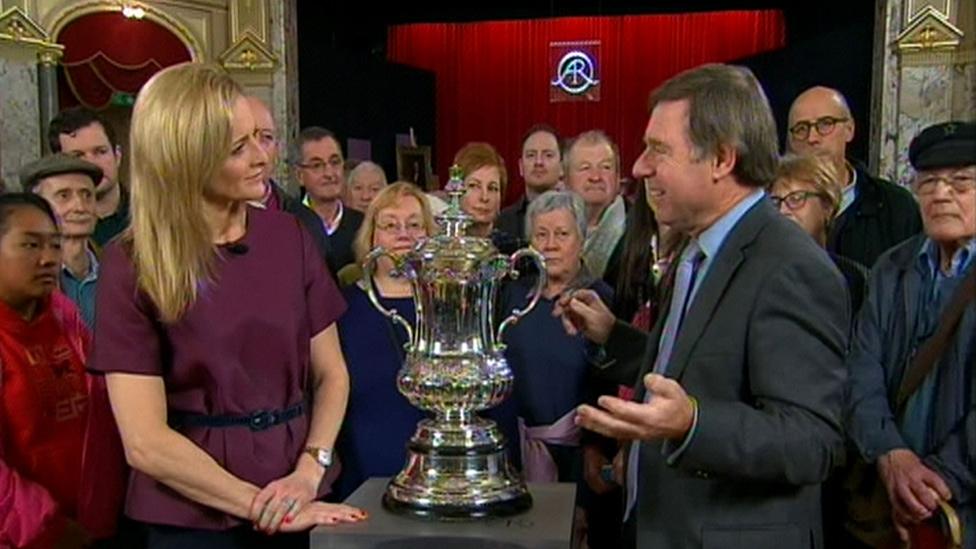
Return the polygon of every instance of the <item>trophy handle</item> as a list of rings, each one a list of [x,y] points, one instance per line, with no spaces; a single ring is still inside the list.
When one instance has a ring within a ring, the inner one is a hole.
[[[499,352],[505,348],[502,338],[509,325],[516,323],[536,306],[547,283],[545,259],[540,253],[530,247],[526,247],[515,252],[507,260],[509,269],[505,272],[516,279],[520,274],[515,266],[522,257],[530,257],[538,268],[539,275],[535,285],[530,295],[531,297],[525,309],[514,308],[510,315],[503,320],[499,326],[495,338],[495,350]]]
[[[394,322],[400,324],[406,331],[409,340],[404,345],[404,349],[409,352],[412,348],[414,342],[413,329],[405,319],[399,315],[396,309],[386,309],[379,301],[373,280],[376,262],[382,257],[387,257],[394,261],[394,265],[400,262],[382,247],[377,247],[370,252],[363,261],[363,270],[362,281],[371,304],[382,314]]]

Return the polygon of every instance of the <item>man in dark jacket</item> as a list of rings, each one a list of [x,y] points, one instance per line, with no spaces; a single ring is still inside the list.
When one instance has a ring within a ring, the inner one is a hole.
[[[496,223],[497,229],[514,237],[521,243],[527,242],[525,231],[525,217],[529,202],[537,196],[556,187],[563,175],[560,139],[555,129],[545,124],[538,124],[531,127],[526,133],[522,141],[522,148],[519,163],[519,172],[524,182],[524,194],[515,203],[501,210]]]
[[[346,208],[342,202],[342,195],[344,191],[344,158],[339,139],[333,132],[319,126],[310,126],[302,130],[294,144],[291,159],[296,167],[298,179],[305,191],[303,203],[318,216],[320,225],[324,228],[329,252],[327,260],[332,273],[337,273],[344,267],[355,262],[352,244],[364,218],[363,214],[351,208]]]
[[[954,506],[965,528],[965,548],[976,548],[976,370],[976,306],[970,301],[940,353],[936,353],[927,372],[914,365],[915,357],[939,328],[945,310],[961,297],[956,292],[976,270],[976,123],[942,123],[923,130],[910,144],[909,160],[918,172],[913,186],[921,205],[925,232],[882,254],[870,277],[867,298],[858,316],[851,351],[847,359],[851,383],[847,423],[849,433],[867,463],[875,463],[893,509],[892,520],[904,540],[907,529],[937,512],[940,500]],[[925,376],[912,389],[904,379]],[[903,404],[899,407],[894,396],[901,393]]]
[[[842,178],[843,195],[839,213],[828,236],[827,248],[831,252],[854,260],[870,268],[884,251],[921,231],[922,227],[917,203],[909,192],[900,186],[868,174],[861,164],[847,160],[847,146],[854,137],[855,126],[846,100],[839,91],[818,86],[804,91],[793,101],[789,114],[788,148],[794,153],[826,156],[831,161]]]
[[[265,196],[259,204],[263,207],[287,212],[296,216],[309,233],[324,259],[328,261],[328,245],[324,227],[316,214],[297,199],[287,193],[273,178],[278,159],[279,147],[275,122],[269,109],[261,99],[252,96],[247,99],[256,123],[260,145],[268,156],[264,177],[266,188]]]
[[[644,136],[645,149],[634,165],[634,176],[645,184],[659,221],[690,237],[679,257],[666,309],[649,335],[616,320],[595,294],[584,289],[563,297],[559,305],[568,328],[602,345],[612,361],[602,372],[619,383],[636,383],[633,402],[603,395],[596,407],[584,405],[578,409],[577,424],[633,443],[626,455],[627,517],[635,517],[638,548],[822,548],[820,486],[842,453],[842,398],[846,375],[842,358],[848,344],[849,306],[843,280],[829,258],[805,232],[776,212],[762,190],[774,180],[778,153],[772,114],[758,81],[746,68],[706,64],[671,78],[652,94],[650,116]]]

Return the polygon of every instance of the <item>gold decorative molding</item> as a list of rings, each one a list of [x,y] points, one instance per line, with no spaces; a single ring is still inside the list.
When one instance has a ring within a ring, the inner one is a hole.
[[[55,64],[63,51],[63,46],[50,41],[49,36],[40,25],[35,22],[17,5],[0,14],[0,43],[20,44],[38,50],[38,60],[42,63],[53,58]]]
[[[48,36],[46,32],[37,24],[19,7],[14,6],[0,16],[0,34],[10,38],[14,41],[31,42],[47,42]]]
[[[229,70],[262,71],[273,71],[278,61],[276,56],[250,31],[245,31],[234,44],[218,57],[222,66]]]
[[[953,6],[954,0],[907,0],[905,7],[904,20],[910,24],[916,17],[920,17],[925,11],[930,9],[949,21],[953,15],[951,11]]]
[[[253,33],[255,37],[264,44],[268,44],[267,4],[266,0],[229,0],[229,10],[231,41],[235,42],[247,32]]]
[[[188,49],[192,61],[201,61],[204,50],[201,43],[186,25],[166,12],[149,4],[138,2],[130,4],[136,5],[145,11],[144,19],[151,21],[162,26],[179,38]],[[102,12],[116,12],[122,17],[122,4],[117,0],[97,0],[80,3],[71,3],[51,18],[51,35],[56,39],[62,30],[73,20],[85,15]]]
[[[58,45],[61,49],[46,49],[38,52],[38,63],[43,66],[57,66],[63,55],[63,46]]]
[[[956,27],[931,6],[926,6],[920,13],[896,39],[896,47],[902,53],[908,53],[942,51],[953,51],[958,48],[964,35],[962,31]]]

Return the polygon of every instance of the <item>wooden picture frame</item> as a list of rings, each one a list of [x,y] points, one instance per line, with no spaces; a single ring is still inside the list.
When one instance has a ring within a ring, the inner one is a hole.
[[[410,146],[398,145],[396,149],[397,179],[413,183],[425,191],[437,190],[430,187],[437,184],[432,174],[431,161],[431,151],[429,146]]]

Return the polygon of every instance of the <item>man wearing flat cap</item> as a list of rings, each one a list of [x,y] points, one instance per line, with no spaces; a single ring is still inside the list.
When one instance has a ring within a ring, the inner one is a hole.
[[[104,175],[98,166],[68,154],[59,153],[46,156],[23,167],[20,174],[21,184],[25,192],[33,192],[48,201],[57,217],[62,236],[62,266],[60,278],[61,291],[76,304],[89,328],[94,328],[95,291],[98,275],[98,264],[91,240],[97,222],[95,188]]]
[[[976,548],[976,391],[976,219],[976,125],[972,122],[949,122],[927,127],[910,143],[909,158],[917,173],[912,187],[920,203],[924,232],[882,254],[871,275],[867,298],[859,314],[847,363],[851,378],[847,424],[849,433],[866,463],[875,463],[890,504],[894,531],[904,540],[917,525],[942,513],[946,504],[952,507],[964,526],[966,548]]]

